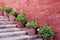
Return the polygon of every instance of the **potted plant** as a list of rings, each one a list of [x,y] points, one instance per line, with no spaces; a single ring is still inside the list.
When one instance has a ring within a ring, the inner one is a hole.
[[[33,36],[31,35],[35,35],[35,30],[38,26],[38,24],[32,21],[30,23],[29,21],[26,25],[26,27],[27,27],[29,31],[28,30],[28,35]]]
[[[26,19],[25,15],[23,11],[22,10],[19,16],[18,15],[16,19],[17,23],[17,27],[19,28],[23,28],[24,27],[24,23],[26,20]]]
[[[0,9],[0,16],[3,16],[3,11],[1,6]]]
[[[9,6],[5,6],[4,8],[3,6],[4,16],[9,16],[7,15],[11,12],[11,8]]]
[[[17,16],[17,12],[15,11],[13,11],[9,13],[9,19],[11,22],[15,21],[15,19]]]
[[[54,30],[46,24],[44,27],[39,30],[39,37],[42,37],[43,39],[44,40],[53,40],[54,32]]]

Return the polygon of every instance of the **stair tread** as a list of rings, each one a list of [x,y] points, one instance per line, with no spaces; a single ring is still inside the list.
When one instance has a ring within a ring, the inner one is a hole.
[[[8,21],[10,19],[6,19],[0,18],[0,21]]]
[[[32,38],[33,39],[37,37],[37,35],[33,36],[23,35],[19,36],[10,37],[1,39],[0,40],[20,40],[27,39],[27,40]]]
[[[6,29],[0,29],[0,33],[7,32],[19,31],[28,30],[25,28],[20,28],[22,29],[16,28],[10,28]]]
[[[0,16],[0,18],[9,18],[5,16],[4,16]]]
[[[18,24],[10,24],[6,25],[8,24],[4,25],[3,24],[1,25],[0,26],[1,27],[7,27],[12,26],[16,26]]]
[[[2,16],[0,16],[0,21],[8,21],[9,20],[8,17]]]
[[[24,33],[28,31],[15,31],[17,32],[12,32],[0,33],[0,35],[10,34],[17,33]]]
[[[9,24],[18,23],[15,21],[11,22],[9,21],[0,21],[0,24],[8,24],[11,23]]]
[[[7,24],[9,25],[5,24],[7,25],[0,25],[0,29],[12,28],[16,28],[16,25],[18,24]]]
[[[33,40],[33,39],[38,37],[38,35],[31,36],[27,35],[26,34],[28,30],[26,29],[28,28],[20,28],[22,29],[16,28],[17,22],[16,21],[12,22],[9,21],[9,18],[4,16],[0,16],[0,40]]]
[[[9,28],[7,29],[0,29],[0,34],[1,32],[12,31],[17,31],[21,29],[15,28]]]
[[[27,32],[28,31],[15,31],[17,32],[12,32],[0,33],[0,38],[5,38],[15,36],[25,35]]]
[[[1,17],[7,17],[5,16],[0,16]]]

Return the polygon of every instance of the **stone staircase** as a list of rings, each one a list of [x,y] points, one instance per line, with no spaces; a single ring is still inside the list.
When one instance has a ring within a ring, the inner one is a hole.
[[[39,37],[37,35],[31,36],[27,35],[27,30],[28,32],[27,28],[20,28],[22,29],[16,28],[17,23],[16,25],[16,22],[10,22],[8,18],[9,17],[1,16],[0,17],[0,40],[39,40],[35,38]]]

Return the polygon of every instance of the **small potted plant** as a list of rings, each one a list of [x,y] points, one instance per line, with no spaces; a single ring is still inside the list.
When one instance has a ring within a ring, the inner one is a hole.
[[[3,16],[3,11],[1,6],[0,9],[0,16]]]
[[[43,39],[44,40],[53,40],[54,32],[54,30],[46,24],[44,27],[39,30],[39,37],[42,37]]]
[[[26,20],[25,14],[22,10],[19,16],[18,15],[16,19],[17,23],[17,27],[19,28],[23,28],[24,27],[24,23]]]
[[[7,15],[11,12],[11,8],[8,6],[4,6],[6,7],[3,7],[4,12],[4,16],[9,16]]]
[[[15,11],[13,11],[9,13],[9,20],[11,21],[15,21],[15,19],[17,16],[17,12]]]
[[[28,30],[28,35],[32,36],[35,35],[35,30],[38,26],[39,25],[35,22],[31,21],[32,22],[28,22],[26,25],[26,27],[27,27],[29,31]]]

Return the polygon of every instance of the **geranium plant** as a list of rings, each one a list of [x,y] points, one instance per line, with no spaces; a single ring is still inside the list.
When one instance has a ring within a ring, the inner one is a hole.
[[[25,20],[26,22],[26,17],[24,12],[22,11],[21,10],[19,17],[18,15],[16,19],[17,23],[17,27],[19,28],[23,28],[24,26]]]
[[[2,7],[4,8],[2,9],[8,13],[12,12],[11,11],[11,7],[9,6],[4,6],[6,7]]]
[[[44,27],[39,30],[39,36],[43,38],[44,40],[48,40],[47,39],[52,37],[53,35],[54,37],[54,30],[46,24]]]
[[[30,23],[29,21],[26,25],[27,28],[37,28],[38,26],[38,24],[32,21]]]
[[[25,22],[26,20],[26,18],[24,12],[21,12],[19,16],[17,16],[16,21],[19,22]]]
[[[8,14],[16,17],[17,17],[17,12],[15,11],[13,11]]]
[[[30,21],[32,22],[28,22],[26,25],[26,29],[27,27],[29,31],[28,30],[28,35],[33,36],[31,35],[35,35],[36,30],[35,32],[36,28],[38,28],[38,24],[36,22]]]

